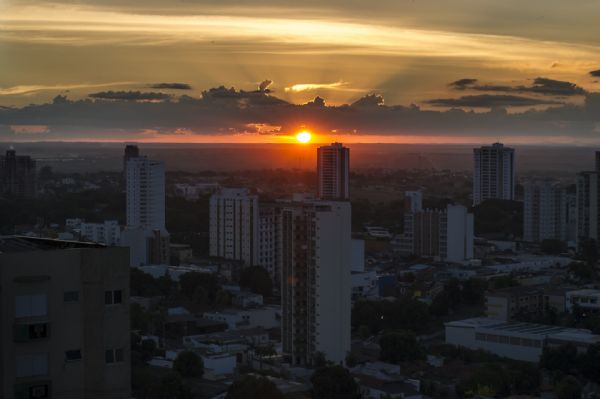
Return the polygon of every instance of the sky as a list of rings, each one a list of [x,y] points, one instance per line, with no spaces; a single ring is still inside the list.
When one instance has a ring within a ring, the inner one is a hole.
[[[321,141],[374,142],[472,143],[502,140],[517,143],[595,144],[600,142],[600,2],[596,0],[379,0],[375,3],[362,0],[169,0],[0,0],[0,141],[70,140],[79,141],[252,142],[290,142],[297,131],[308,129]]]

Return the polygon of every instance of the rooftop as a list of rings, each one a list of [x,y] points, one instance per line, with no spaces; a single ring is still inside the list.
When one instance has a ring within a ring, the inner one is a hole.
[[[89,248],[103,248],[107,246],[95,243],[87,242],[73,241],[44,238],[21,236],[0,236],[0,253],[27,252],[31,251],[54,250],[68,249]]]

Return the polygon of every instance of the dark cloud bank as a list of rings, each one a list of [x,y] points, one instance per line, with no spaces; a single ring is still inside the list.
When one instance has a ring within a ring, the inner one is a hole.
[[[277,132],[283,134],[294,132],[302,125],[324,132],[388,135],[424,135],[489,137],[495,139],[507,136],[537,136],[541,138],[555,136],[568,136],[574,139],[593,139],[600,134],[600,93],[584,93],[585,98],[582,105],[562,104],[557,97],[539,95],[540,91],[564,94],[578,89],[556,82],[536,79],[533,85],[510,90],[531,92],[538,95],[533,97],[511,94],[485,94],[467,95],[453,99],[436,99],[427,101],[430,105],[448,107],[442,110],[426,110],[416,106],[387,106],[381,96],[373,94],[367,95],[348,105],[327,106],[325,100],[319,97],[304,105],[291,104],[273,95],[268,88],[270,81],[262,82],[257,90],[247,91],[221,87],[203,91],[201,98],[184,95],[178,97],[159,92],[101,92],[91,94],[88,99],[73,101],[64,96],[57,96],[52,103],[26,106],[21,108],[0,108],[0,138],[15,134],[9,126],[22,125],[46,125],[49,129],[40,139],[67,139],[73,137],[95,139],[109,138],[134,139],[148,132],[165,133],[190,132],[197,134],[265,133],[264,125],[278,126]],[[451,84],[461,90],[479,91],[476,79],[464,79]],[[504,107],[551,105],[547,110],[530,109],[519,113],[508,113]],[[453,107],[483,107],[489,110],[477,113]]]

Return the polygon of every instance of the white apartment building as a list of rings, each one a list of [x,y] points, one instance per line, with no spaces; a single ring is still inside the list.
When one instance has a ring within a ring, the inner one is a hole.
[[[105,244],[109,246],[114,246],[120,244],[120,237],[121,229],[117,220],[108,220],[101,223],[81,223],[80,228],[82,239],[88,240],[94,242]]]
[[[564,241],[568,241],[568,211],[567,196],[566,189],[555,182],[550,180],[532,180],[525,183],[524,200],[524,240],[531,242],[540,242],[547,239],[554,239]]]
[[[244,261],[247,266],[258,265],[259,250],[259,215],[258,196],[250,193],[249,189],[241,188],[224,188],[210,197],[210,255],[227,259]]]
[[[150,264],[163,264],[169,262],[169,236],[165,224],[165,166],[163,162],[151,160],[144,156],[137,156],[126,159],[126,226],[121,235],[121,245],[130,248],[130,258],[131,266],[138,266]]]
[[[404,254],[431,257],[450,262],[460,262],[473,258],[474,226],[473,214],[468,212],[466,207],[459,205],[448,205],[445,210],[433,209],[428,209],[417,212],[409,212],[404,215],[404,231],[400,238],[400,252]]]
[[[322,352],[328,360],[338,364],[343,363],[350,348],[351,280],[350,260],[351,252],[351,208],[349,202],[311,201],[286,205],[282,211],[281,235],[282,311],[282,331],[283,351],[291,356],[293,365],[311,365],[316,352]]]
[[[497,199],[514,200],[515,196],[515,180],[514,157],[514,149],[506,147],[500,143],[496,143],[490,146],[483,146],[474,150],[473,193],[473,204],[477,205],[486,200],[491,199]]]
[[[326,200],[344,200],[349,199],[349,148],[345,147],[340,143],[332,143],[331,145],[319,147],[317,151],[318,198]]]

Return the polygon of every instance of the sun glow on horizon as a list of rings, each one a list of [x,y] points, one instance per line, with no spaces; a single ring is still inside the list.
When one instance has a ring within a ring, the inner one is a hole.
[[[299,142],[304,144],[310,142],[312,137],[311,133],[307,131],[300,131],[296,136],[296,140]]]

